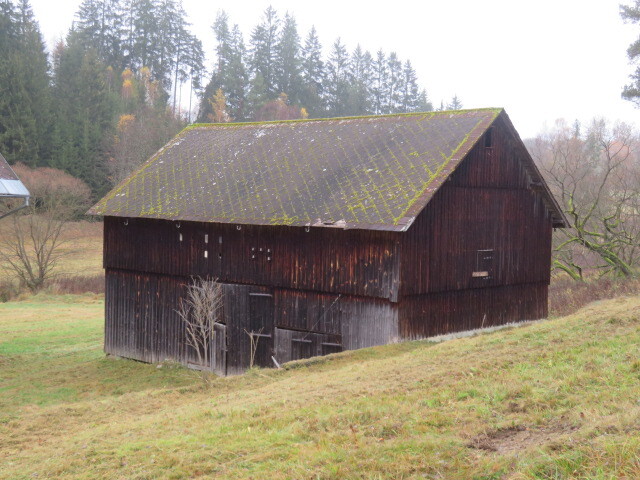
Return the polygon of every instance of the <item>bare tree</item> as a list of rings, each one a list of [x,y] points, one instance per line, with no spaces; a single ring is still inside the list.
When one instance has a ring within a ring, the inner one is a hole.
[[[50,168],[38,168],[34,169],[18,164],[13,167],[31,193],[32,197],[29,207],[3,221],[11,225],[11,229],[0,237],[0,263],[8,276],[17,278],[21,286],[35,292],[41,290],[49,280],[60,273],[56,268],[63,254],[59,248],[63,243],[62,234],[67,221],[85,211],[90,197],[90,190],[83,182],[59,170]]]
[[[66,221],[60,218],[52,211],[36,212],[35,207],[31,206],[26,210],[28,214],[18,214],[12,217],[13,227],[13,234],[4,235],[0,243],[0,259],[7,270],[19,279],[20,284],[35,293],[43,288],[48,280],[52,279],[55,275],[55,269],[62,254],[59,248],[63,243],[61,233]]]
[[[638,135],[630,126],[620,123],[611,127],[603,120],[594,120],[585,135],[580,135],[579,126],[570,127],[562,121],[558,122],[553,130],[535,138],[528,145],[531,152],[557,199],[561,202],[570,224],[569,228],[561,229],[554,238],[554,256],[553,267],[565,272],[575,279],[583,279],[585,268],[593,269],[602,274],[612,273],[623,276],[632,276],[639,261],[640,231],[640,167],[638,155],[639,140]]]
[[[215,325],[220,322],[222,314],[223,298],[222,284],[215,279],[209,280],[195,277],[187,288],[186,297],[181,300],[177,312],[186,329],[186,343],[195,350],[199,364],[202,368],[202,378],[205,385],[210,385],[211,355],[211,348],[215,332]]]

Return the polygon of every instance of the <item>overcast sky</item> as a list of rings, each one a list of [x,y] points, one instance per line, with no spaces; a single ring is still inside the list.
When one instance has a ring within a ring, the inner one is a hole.
[[[595,115],[639,124],[640,110],[619,96],[632,70],[626,58],[626,48],[640,33],[640,27],[623,23],[619,17],[619,0],[539,0],[535,2],[519,2],[511,0],[387,1],[366,1],[326,0],[315,2],[287,0],[255,0],[211,1],[183,0],[193,26],[193,31],[204,43],[210,65],[212,61],[214,42],[211,27],[218,9],[225,9],[233,22],[239,24],[247,43],[250,32],[269,3],[282,15],[287,11],[295,15],[302,39],[311,26],[315,24],[326,54],[336,37],[340,36],[350,51],[359,43],[367,50],[396,51],[401,58],[411,60],[431,100],[436,106],[457,94],[465,108],[482,107],[505,107],[521,137],[533,136],[560,117],[585,123]],[[66,34],[79,4],[80,0],[30,0],[47,44]]]

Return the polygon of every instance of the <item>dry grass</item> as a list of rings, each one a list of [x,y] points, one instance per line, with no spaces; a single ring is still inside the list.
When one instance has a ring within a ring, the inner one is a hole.
[[[82,221],[80,222],[70,222],[65,226],[61,235],[63,242],[59,250],[64,254],[59,264],[55,270],[55,277],[46,288],[51,293],[63,293],[78,294],[87,292],[98,293],[104,292],[104,274],[102,264],[103,242],[103,222],[94,222]],[[5,277],[0,280],[0,302],[16,298],[21,293],[10,271],[0,262],[0,272]],[[0,239],[5,235],[11,235],[12,229],[12,222],[7,220],[0,222]]]
[[[591,302],[624,296],[635,295],[640,295],[640,278],[625,278],[605,277],[584,282],[576,282],[565,275],[552,279],[549,291],[549,310],[551,316],[561,316],[573,313]]]
[[[285,370],[254,370],[242,377],[215,380],[212,389],[204,392],[191,372],[172,366],[159,367],[104,357],[101,351],[103,304],[99,297],[35,297],[26,302],[0,304],[0,479],[62,478],[67,479],[294,478],[593,479],[640,478],[640,298],[626,298],[596,303],[572,316],[527,326],[443,343],[413,342],[351,352],[289,364]]]

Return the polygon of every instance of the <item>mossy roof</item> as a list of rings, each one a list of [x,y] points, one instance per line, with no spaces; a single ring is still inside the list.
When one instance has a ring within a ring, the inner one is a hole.
[[[503,109],[477,109],[456,111],[282,122],[195,125],[188,127],[95,205],[88,213],[100,215],[246,224],[312,226],[327,226],[401,231],[406,229],[468,152],[501,113]]]

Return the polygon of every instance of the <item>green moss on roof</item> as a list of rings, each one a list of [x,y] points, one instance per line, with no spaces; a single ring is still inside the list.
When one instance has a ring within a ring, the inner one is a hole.
[[[211,222],[281,225],[314,225],[335,224],[349,228],[404,229],[409,218],[426,205],[434,193],[503,109],[477,109],[452,111],[325,119],[219,124],[198,124],[189,126],[93,207],[90,214],[188,220]]]

